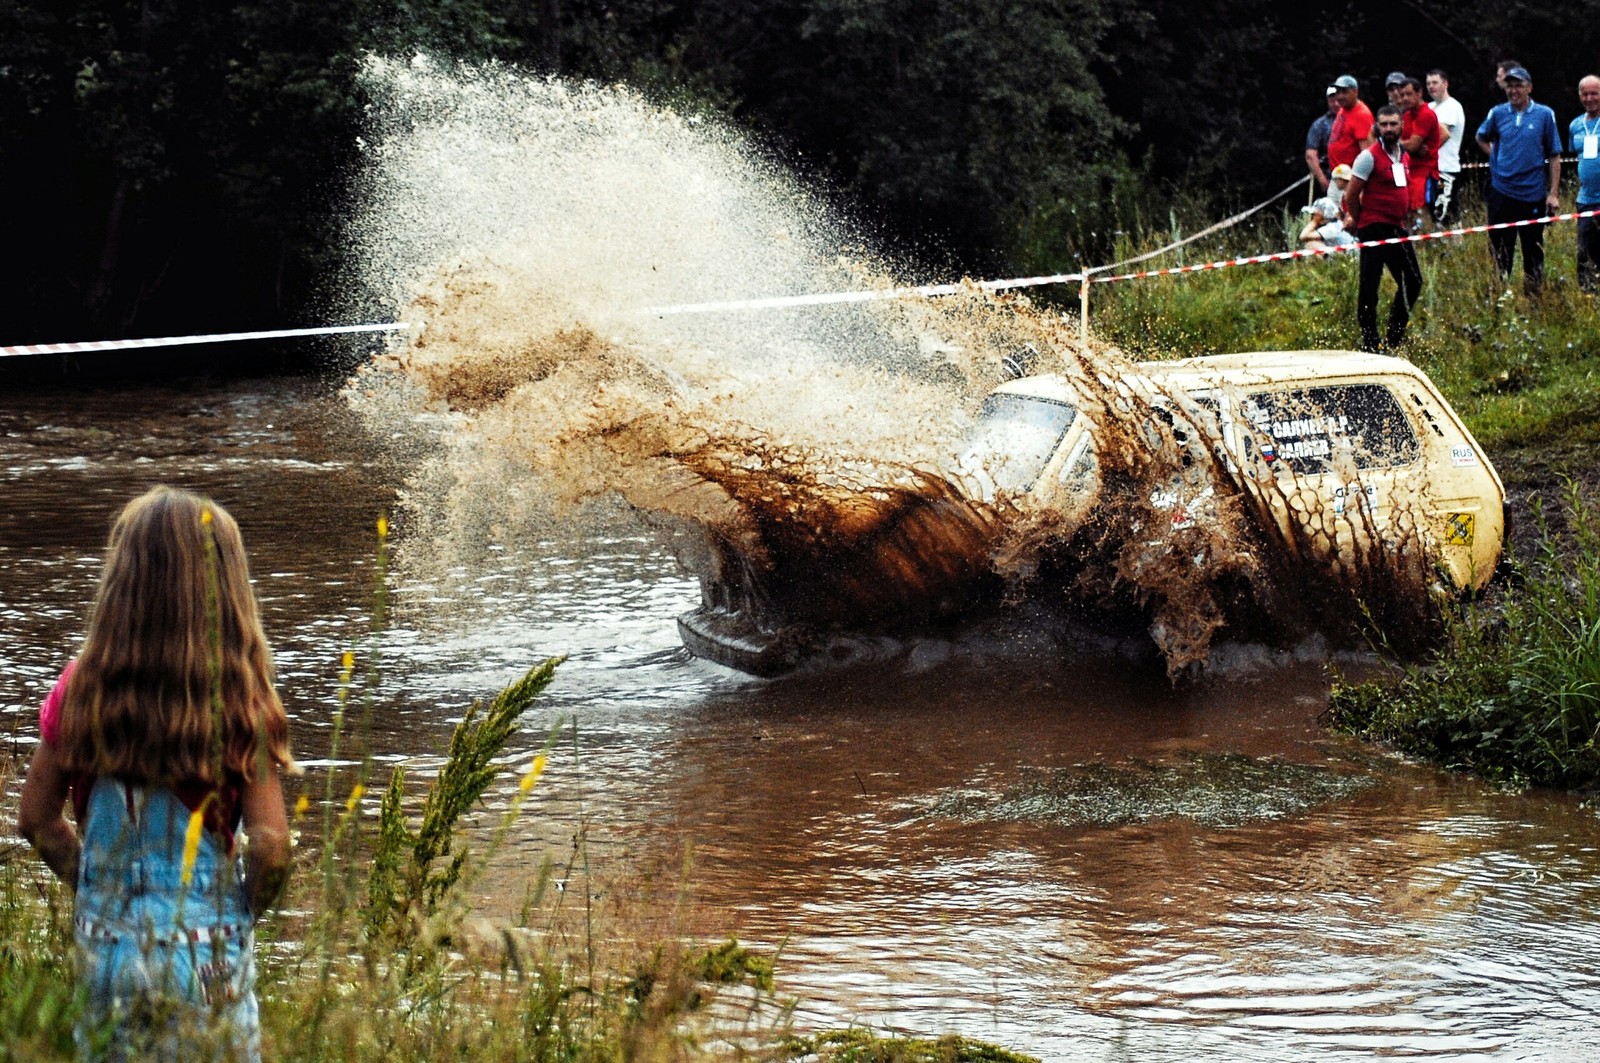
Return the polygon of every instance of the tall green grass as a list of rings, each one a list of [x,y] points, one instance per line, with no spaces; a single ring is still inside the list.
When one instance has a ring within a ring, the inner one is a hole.
[[[1406,753],[1514,785],[1530,784],[1578,788],[1600,785],[1600,512],[1573,486],[1565,500],[1572,541],[1560,544],[1546,531],[1540,556],[1516,565],[1518,584],[1498,609],[1468,608],[1449,619],[1445,644],[1425,662],[1410,664],[1399,679],[1333,686],[1327,720],[1335,729],[1391,744]]]

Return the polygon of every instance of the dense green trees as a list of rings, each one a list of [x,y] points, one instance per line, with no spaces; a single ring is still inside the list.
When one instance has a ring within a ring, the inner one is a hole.
[[[1174,189],[1217,205],[1280,186],[1297,173],[1304,128],[1322,107],[1322,87],[1336,72],[1356,73],[1375,103],[1384,71],[1446,66],[1473,116],[1493,101],[1487,83],[1491,60],[1511,51],[1535,69],[1537,97],[1571,114],[1570,85],[1587,69],[1583,34],[1571,33],[1600,3],[1504,5],[1468,0],[1446,9],[1408,1],[1291,9],[1267,0],[1121,3],[1097,0],[605,0],[581,4],[556,0],[118,0],[3,0],[0,4],[0,165],[7,269],[0,342],[281,325],[319,318],[319,298],[341,274],[340,225],[364,107],[355,73],[362,53],[427,51],[472,61],[494,58],[535,71],[634,83],[658,95],[720,109],[835,192],[895,242],[917,246],[944,270],[1046,269],[1105,253],[1110,232],[1152,208],[1163,222]]]

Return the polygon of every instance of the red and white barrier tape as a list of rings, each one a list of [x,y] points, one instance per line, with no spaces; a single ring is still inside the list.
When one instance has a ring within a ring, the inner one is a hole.
[[[859,303],[891,299],[952,295],[967,289],[960,282],[946,284],[735,300],[673,305],[646,308],[639,312],[646,315],[665,316],[722,311],[732,311]],[[971,286],[987,292],[1081,281],[1086,274],[1076,273],[972,282]]]
[[[1179,243],[1120,262],[1080,272],[974,282],[971,286],[989,292],[1067,283],[1098,284],[1216,270],[1246,265],[1349,253],[1367,247],[1427,241],[1598,216],[1600,209],[1357,243],[1346,247],[1301,249],[1174,267],[1105,276],[1097,275],[1119,266],[1146,259],[1233,223],[1271,203],[1307,180],[1302,178],[1271,199]],[[407,323],[368,324],[172,337],[0,346],[0,357],[99,352],[249,340],[407,330],[413,326]],[[951,295],[967,289],[965,284],[943,284],[900,288],[764,298],[647,308],[642,313],[659,316],[728,310],[765,309],[862,302],[886,299]]]
[[[1536,225],[1542,225],[1600,215],[1600,209],[1476,226],[1429,233],[1367,241],[1341,247],[1309,248],[1175,267],[1109,276],[1092,276],[1089,282],[1099,284],[1154,277],[1215,270],[1245,265],[1310,257],[1344,254],[1368,247],[1420,242]]]
[[[941,284],[858,291],[717,301],[646,308],[640,313],[658,316],[858,303],[890,299],[952,295],[967,289],[963,284]],[[971,286],[984,291],[1000,291],[1019,288],[1083,282],[1087,277],[1158,256],[1235,225],[1309,182],[1309,173],[1262,202],[1173,243],[1127,259],[1080,272],[973,282]]]
[[[0,357],[97,352],[253,340],[404,330],[412,327],[406,323],[384,323],[187,336],[0,346]]]

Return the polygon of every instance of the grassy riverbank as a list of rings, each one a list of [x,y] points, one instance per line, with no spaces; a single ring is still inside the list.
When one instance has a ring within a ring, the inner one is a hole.
[[[1329,719],[1336,728],[1386,742],[1413,755],[1503,781],[1581,788],[1600,786],[1600,508],[1600,401],[1600,304],[1575,285],[1575,224],[1567,221],[1546,230],[1547,276],[1543,297],[1532,301],[1522,293],[1520,259],[1509,290],[1498,278],[1483,235],[1418,244],[1425,285],[1401,353],[1428,371],[1490,454],[1506,483],[1514,527],[1514,573],[1479,601],[1464,604],[1449,618],[1444,643],[1421,661],[1407,662],[1397,681],[1334,687]],[[1153,278],[1096,289],[1092,320],[1098,332],[1136,356],[1157,358],[1239,350],[1355,348],[1357,260],[1350,256],[1249,266],[1175,277]],[[1299,216],[1284,215],[1232,233],[1188,257],[1194,263],[1291,245]],[[1394,283],[1385,278],[1379,314],[1386,314]]]

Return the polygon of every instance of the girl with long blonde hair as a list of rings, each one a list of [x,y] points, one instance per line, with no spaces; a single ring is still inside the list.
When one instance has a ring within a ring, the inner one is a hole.
[[[260,1058],[259,1026],[254,988],[253,925],[280,892],[290,859],[281,775],[296,770],[239,528],[221,506],[188,492],[159,486],[127,504],[113,526],[102,578],[83,647],[40,708],[41,737],[24,782],[18,826],[52,871],[75,890],[75,940],[88,1005],[74,1032],[82,1055],[91,1058]],[[64,814],[70,802],[77,828]]]

